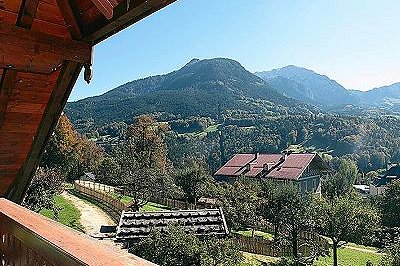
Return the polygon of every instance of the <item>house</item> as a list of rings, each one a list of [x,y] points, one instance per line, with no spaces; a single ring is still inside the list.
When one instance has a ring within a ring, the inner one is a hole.
[[[117,230],[116,239],[119,241],[137,241],[148,236],[152,230],[157,229],[162,232],[166,230],[168,226],[177,224],[182,226],[186,232],[190,232],[198,236],[206,236],[210,235],[217,236],[225,236],[229,233],[222,209],[216,209],[188,210],[155,211],[149,212],[141,212],[123,211]]]
[[[81,181],[90,181],[95,182],[96,176],[96,175],[91,172],[84,172],[82,176],[80,178]]]
[[[214,174],[217,180],[228,181],[241,176],[252,178],[268,178],[277,181],[284,181],[297,183],[302,192],[311,192],[320,193],[321,189],[321,176],[331,170],[322,159],[319,155],[312,153],[306,153],[302,154],[298,153],[272,154],[257,154],[236,154]]]
[[[384,193],[385,189],[388,184],[394,180],[399,180],[400,178],[400,165],[396,164],[397,165],[392,165],[387,167],[387,171],[383,174],[372,180],[370,184],[370,194],[373,195],[379,195],[383,193]]]
[[[354,190],[360,194],[363,198],[366,198],[370,193],[370,186],[366,185],[353,185]]]

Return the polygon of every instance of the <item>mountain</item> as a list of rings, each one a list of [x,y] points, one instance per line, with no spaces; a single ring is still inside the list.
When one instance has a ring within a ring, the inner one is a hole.
[[[162,121],[168,121],[193,117],[208,117],[217,121],[227,118],[236,118],[240,119],[262,115],[301,113],[309,113],[313,108],[296,100],[286,97],[272,88],[268,83],[248,71],[236,61],[222,58],[201,60],[194,59],[178,70],[164,75],[154,76],[133,81],[120,86],[102,95],[88,98],[75,102],[67,103],[65,112],[77,127],[83,129],[101,125],[115,121],[122,121],[130,123],[135,116],[145,113],[150,113]]]
[[[351,91],[358,96],[360,100],[363,105],[368,105],[380,108],[388,109],[394,111],[400,111],[400,83],[394,83],[394,84],[377,88],[367,91]]]
[[[256,72],[255,75],[259,76],[277,90],[286,96],[311,104],[326,108],[349,105],[358,104],[359,100],[357,96],[352,93],[335,81],[330,79],[326,75],[321,75],[311,70],[291,65],[282,68],[276,69],[270,71]]]

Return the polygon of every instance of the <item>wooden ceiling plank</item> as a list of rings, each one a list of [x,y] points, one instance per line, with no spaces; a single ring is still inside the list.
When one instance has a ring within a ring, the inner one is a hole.
[[[106,25],[100,29],[95,32],[84,38],[85,41],[89,41],[96,44],[127,27],[162,8],[176,1],[177,0],[149,0],[145,1],[119,16],[115,15],[113,19]]]
[[[116,5],[116,3],[115,1],[107,0],[91,0],[91,1],[104,16],[109,20],[113,18],[113,11]]]
[[[0,129],[2,127],[5,115],[8,105],[9,101],[14,85],[17,72],[14,70],[4,70],[1,81],[0,82]]]
[[[83,64],[91,62],[92,48],[89,44],[83,42],[71,40],[67,40],[49,35],[44,33],[36,32],[3,23],[0,23],[0,51],[4,51],[0,58],[0,68],[16,69],[24,71],[40,73],[50,73],[64,60],[75,61]]]
[[[14,13],[6,10],[1,10],[0,8],[0,23],[2,22],[11,24],[15,24],[18,16],[18,13]]]
[[[24,195],[30,183],[41,156],[61,114],[66,102],[82,68],[82,64],[71,61],[64,61],[61,72],[58,77],[57,82],[48,102],[47,106],[40,123],[29,153],[18,173],[16,178],[7,192],[7,198],[17,203],[21,202]]]
[[[60,25],[65,26],[66,24],[60,9],[57,5],[53,5],[42,1],[40,1],[38,7],[35,17],[35,21],[37,19],[41,20],[46,21]]]
[[[37,9],[39,1],[40,0],[22,0],[22,1],[17,21],[16,25],[22,27],[27,28],[27,29],[31,28]]]
[[[68,30],[66,25],[62,25],[39,19],[35,18],[32,25],[31,29],[38,32],[46,33],[46,34],[65,39],[71,39],[71,35],[69,31]]]
[[[19,12],[21,4],[21,0],[7,0],[5,1],[0,1],[0,10],[11,11],[9,12],[17,13]]]
[[[63,16],[64,20],[67,25],[68,30],[71,34],[72,38],[76,40],[81,39],[82,35],[79,25],[76,13],[74,11],[68,0],[57,0],[57,3],[60,10]]]

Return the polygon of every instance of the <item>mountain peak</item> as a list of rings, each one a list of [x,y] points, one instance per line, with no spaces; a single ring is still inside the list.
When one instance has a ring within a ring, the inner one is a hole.
[[[335,81],[325,76],[308,69],[291,65],[289,65],[282,68],[274,69],[270,71],[258,72],[255,74],[265,80],[276,89],[285,95],[311,104],[323,106],[339,106],[358,103],[358,98]]]
[[[200,59],[196,58],[191,59],[187,64],[186,63],[184,67],[187,66],[194,64],[200,61]]]

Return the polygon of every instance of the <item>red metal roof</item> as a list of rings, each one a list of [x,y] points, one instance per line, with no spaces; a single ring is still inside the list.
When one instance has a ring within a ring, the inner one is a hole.
[[[214,175],[221,176],[238,176],[242,175],[250,177],[256,177],[264,173],[263,177],[268,177],[276,179],[291,180],[297,180],[315,157],[315,154],[299,154],[293,153],[286,156],[279,154],[237,154],[231,158],[228,162],[217,171]],[[264,165],[266,168],[264,171]]]

